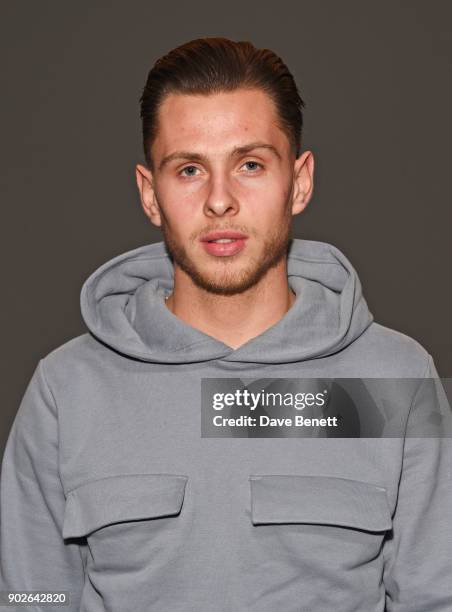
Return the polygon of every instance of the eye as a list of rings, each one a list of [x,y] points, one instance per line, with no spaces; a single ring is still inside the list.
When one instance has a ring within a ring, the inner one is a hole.
[[[262,164],[252,160],[250,160],[244,163],[245,166],[249,166],[248,167],[247,169],[252,171],[253,172],[254,172],[259,169],[261,169],[263,168]]]
[[[186,177],[195,176],[196,176],[195,172],[194,171],[198,170],[198,168],[192,165],[188,165],[190,166],[186,166],[178,173],[181,175]],[[188,171],[187,174],[182,174],[186,171]]]

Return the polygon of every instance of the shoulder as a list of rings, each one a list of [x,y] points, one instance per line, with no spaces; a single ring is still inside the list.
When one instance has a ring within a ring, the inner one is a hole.
[[[359,357],[366,361],[372,369],[372,376],[379,377],[423,377],[431,359],[429,351],[416,339],[406,334],[378,323],[374,321],[355,342],[355,350],[358,351]]]
[[[105,347],[99,340],[95,338],[88,332],[87,332],[70,339],[52,350],[41,358],[40,361],[46,377],[49,381],[50,385],[54,382],[64,385],[78,377],[81,373],[93,368],[102,361],[105,356],[100,354],[107,352],[110,354],[114,351],[110,348]]]

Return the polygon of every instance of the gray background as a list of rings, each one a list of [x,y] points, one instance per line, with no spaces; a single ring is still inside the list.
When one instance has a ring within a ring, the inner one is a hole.
[[[303,149],[312,149],[316,162],[314,195],[306,211],[296,218],[294,236],[331,242],[344,251],[360,275],[366,299],[377,321],[416,338],[434,357],[441,377],[452,376],[450,257],[451,117],[452,4],[446,1],[367,1],[189,2],[39,1],[3,2],[0,30],[2,72],[1,121],[2,274],[3,370],[3,408],[0,426],[3,442],[37,361],[62,343],[86,331],[79,310],[79,291],[86,277],[109,258],[161,238],[142,212],[135,183],[134,164],[142,162],[139,100],[148,70],[159,56],[179,44],[201,36],[225,36],[275,50],[284,59],[295,76],[306,105]]]

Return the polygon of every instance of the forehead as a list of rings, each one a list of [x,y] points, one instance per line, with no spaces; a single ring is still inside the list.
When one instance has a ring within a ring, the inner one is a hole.
[[[265,141],[281,148],[288,145],[288,141],[278,124],[278,117],[275,105],[269,95],[258,89],[241,89],[231,92],[223,92],[206,95],[191,95],[175,93],[168,94],[159,108],[157,133],[153,148],[155,155],[162,156],[171,153],[173,149],[195,150],[220,153],[240,144],[253,141]]]

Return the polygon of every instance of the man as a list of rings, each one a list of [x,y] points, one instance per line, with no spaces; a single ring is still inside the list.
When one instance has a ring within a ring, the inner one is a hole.
[[[123,612],[359,611],[366,612],[444,612],[452,610],[451,443],[446,437],[414,437],[414,424],[427,421],[438,405],[432,381],[438,377],[431,355],[413,339],[376,323],[366,304],[356,272],[344,254],[328,243],[290,239],[292,216],[302,212],[313,194],[314,164],[312,151],[300,152],[303,104],[288,68],[273,52],[221,38],[192,40],[159,60],[150,72],[141,100],[146,165],[136,165],[136,177],[144,213],[163,231],[164,242],[139,247],[104,264],[89,277],[81,291],[81,310],[89,332],[69,341],[41,359],[24,396],[4,451],[1,480],[1,577],[4,591],[68,591],[71,610]],[[345,436],[253,436],[251,420],[244,435],[203,435],[205,386],[210,384],[225,401],[232,383],[244,394],[243,379],[254,380],[246,389],[268,389],[266,379],[323,381],[332,378],[391,379],[394,391],[386,400],[408,436],[352,438]]]

